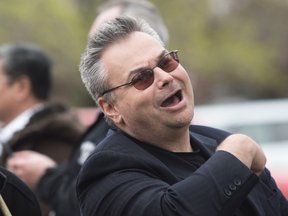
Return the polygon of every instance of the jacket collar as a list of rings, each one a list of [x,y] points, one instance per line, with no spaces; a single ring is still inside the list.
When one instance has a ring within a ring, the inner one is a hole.
[[[128,135],[124,132],[118,130],[118,132],[122,133],[127,137],[133,142],[152,155],[160,161],[164,165],[176,175],[177,177],[173,182],[169,182],[172,184],[184,179],[190,174],[196,171],[197,167],[193,166],[188,162],[181,158],[171,152],[162,149],[145,143],[138,140]],[[200,150],[200,151],[203,156],[207,161],[215,151],[216,147],[218,146],[217,142],[213,139],[191,132],[190,133],[190,144],[197,146]],[[114,132],[118,133],[114,130],[110,130],[108,133],[108,136],[113,134]],[[180,171],[179,166],[182,166]]]

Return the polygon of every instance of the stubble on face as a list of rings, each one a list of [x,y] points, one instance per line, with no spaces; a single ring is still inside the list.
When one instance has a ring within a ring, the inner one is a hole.
[[[174,111],[166,110],[161,106],[166,105],[170,103],[177,103],[178,101],[183,100],[182,96],[187,98],[186,89],[186,87],[184,83],[179,81],[175,81],[165,88],[161,94],[158,94],[153,102],[153,107],[157,110],[163,114],[159,116],[164,118],[163,121],[165,121],[168,128],[182,128],[190,125],[191,122],[193,117],[193,107],[194,103],[192,104],[188,99],[186,106],[183,107]],[[177,90],[176,94],[166,99],[166,95],[171,95],[174,91],[175,93],[175,89],[182,89],[178,91]],[[186,115],[179,116],[178,118],[173,118],[173,115],[177,116],[181,113],[186,111]],[[167,115],[164,114],[167,113]]]
[[[154,81],[151,86],[143,90],[138,90],[131,85],[116,89],[114,93],[118,101],[114,104],[122,117],[123,121],[118,127],[130,135],[145,142],[155,144],[159,138],[171,136],[171,132],[183,131],[187,132],[189,126],[193,116],[193,97],[192,86],[188,76],[183,67],[179,65],[173,72],[168,73],[158,68],[154,69]],[[130,81],[127,78],[130,71],[140,66],[144,66],[148,68],[153,68],[160,60],[156,57],[165,49],[154,38],[144,33],[134,32],[125,40],[113,45],[103,53],[103,57],[102,62],[109,75],[111,87],[114,87]],[[180,91],[186,104],[176,109],[160,107],[164,100],[173,95],[172,94]],[[167,76],[172,76],[172,83],[165,82],[170,78]],[[162,81],[163,85],[160,84]]]

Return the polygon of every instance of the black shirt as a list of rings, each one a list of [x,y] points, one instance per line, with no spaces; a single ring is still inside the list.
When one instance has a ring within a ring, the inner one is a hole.
[[[207,161],[206,160],[202,155],[200,149],[192,144],[191,144],[193,151],[194,152],[182,152],[172,153],[174,154],[179,157],[180,157],[185,160],[189,163],[193,165],[198,168],[203,164]]]

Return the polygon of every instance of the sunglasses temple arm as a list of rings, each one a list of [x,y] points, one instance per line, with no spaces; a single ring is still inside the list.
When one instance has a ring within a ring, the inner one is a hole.
[[[102,96],[107,93],[121,87],[132,84],[132,80],[131,82],[118,86],[103,92]]]

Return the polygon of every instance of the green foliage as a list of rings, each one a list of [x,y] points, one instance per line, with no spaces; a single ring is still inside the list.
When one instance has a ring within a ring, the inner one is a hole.
[[[158,7],[164,17],[169,29],[171,40],[168,49],[179,49],[179,54],[181,62],[192,77],[196,78],[194,89],[197,100],[204,103],[210,102],[218,97],[225,96],[239,96],[252,99],[279,97],[287,97],[288,87],[287,83],[288,79],[287,69],[288,71],[288,49],[287,44],[288,28],[284,21],[288,19],[288,5],[280,1],[276,2],[255,0],[251,1],[245,0],[241,2],[233,1],[228,12],[222,14],[212,13],[216,11],[211,10],[211,2],[225,3],[222,6],[228,7],[228,1],[207,1],[188,0],[172,1],[166,1],[164,5],[163,0],[155,0],[154,2]],[[216,92],[219,86],[225,86],[226,90],[219,93]],[[203,86],[210,89],[203,89]],[[201,98],[197,97],[198,94]]]
[[[192,80],[196,97],[196,103],[208,103],[220,97],[231,96],[239,96],[251,99],[287,97],[288,87],[288,30],[286,22],[288,18],[288,6],[286,1],[282,0],[273,1],[253,0],[232,1],[228,0],[180,0],[176,1],[156,0],[151,0],[156,6],[162,15],[170,33],[170,39],[168,50],[178,49],[181,62],[189,74]],[[94,105],[84,87],[79,76],[78,67],[81,55],[84,51],[87,41],[87,34],[96,14],[96,7],[106,0],[51,0],[47,1],[41,0],[12,1],[2,0],[0,10],[0,43],[19,41],[33,42],[39,45],[50,54],[54,62],[54,86],[53,97],[63,100],[75,106],[83,106]]]
[[[62,100],[73,105],[85,105],[88,103],[92,104],[90,97],[86,91],[81,81],[78,70],[78,66],[81,54],[84,52],[87,40],[87,33],[90,27],[91,23],[87,24],[75,6],[68,1],[48,0],[50,1],[40,0],[32,0],[22,1],[18,0],[8,1],[1,1],[0,14],[0,44],[21,41],[35,43],[45,50],[52,58],[54,65],[53,69],[54,73],[54,88],[52,98]]]

